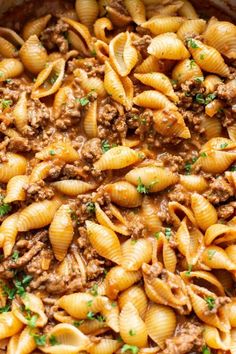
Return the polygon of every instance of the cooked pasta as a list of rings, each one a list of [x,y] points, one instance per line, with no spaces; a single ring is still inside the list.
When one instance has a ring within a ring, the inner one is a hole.
[[[0,352],[11,354],[38,354],[42,352],[54,354],[187,354],[194,353],[211,354],[236,353],[236,308],[235,304],[236,246],[236,141],[235,100],[236,94],[235,61],[236,55],[235,24],[220,11],[206,10],[204,4],[194,7],[197,1],[179,0],[42,0],[39,5],[30,0],[0,16],[0,341]]]

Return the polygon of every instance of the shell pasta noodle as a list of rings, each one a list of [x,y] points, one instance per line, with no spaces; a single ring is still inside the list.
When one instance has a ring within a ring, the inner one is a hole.
[[[228,13],[208,3],[186,0],[20,0],[6,11],[11,0],[0,5],[0,353],[12,354],[236,354],[236,134],[236,26]]]

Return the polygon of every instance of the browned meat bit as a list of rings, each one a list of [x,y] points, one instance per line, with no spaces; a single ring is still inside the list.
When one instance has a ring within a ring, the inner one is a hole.
[[[52,250],[48,249],[43,249],[42,251],[33,258],[32,259],[26,266],[27,272],[32,275],[34,276],[41,274],[45,269],[46,268],[48,269],[52,260],[54,258]]]
[[[163,199],[160,204],[160,208],[158,212],[158,215],[161,221],[167,224],[171,224],[172,222],[171,223],[171,218],[169,214],[168,207],[168,201],[167,199]]]
[[[216,115],[220,115],[221,122],[224,127],[227,127],[234,124],[236,121],[236,112],[233,112],[232,109],[227,108],[222,110],[224,111],[222,112],[220,112]]]
[[[207,317],[208,316],[212,314],[216,314],[220,308],[228,304],[232,301],[229,297],[221,296],[223,297],[217,297],[216,299],[212,298],[211,297],[211,301],[210,305],[204,313]]]
[[[175,186],[174,187],[172,191],[168,193],[168,196],[171,201],[176,201],[180,203],[185,205],[189,205],[190,203],[190,194],[184,188],[184,187],[179,184]]]
[[[182,325],[179,326],[176,331],[176,335],[172,338],[166,340],[166,349],[161,352],[163,354],[183,354],[190,353],[192,349],[193,350],[200,351],[204,344],[202,336],[203,327],[199,324],[196,324],[191,322],[187,322]]]
[[[93,260],[89,261],[86,267],[86,273],[89,280],[95,279],[100,275],[104,274],[104,261],[96,259],[91,259]]]
[[[8,149],[11,151],[17,152],[30,151],[31,149],[30,143],[28,139],[23,137],[19,137],[21,136],[17,137],[10,138],[8,146]]]
[[[60,52],[64,54],[69,51],[69,44],[67,38],[66,40],[66,36],[69,25],[65,23],[61,20],[59,20],[56,24],[46,28],[42,33],[40,37],[40,39],[45,47],[50,50],[54,49],[58,47]]]
[[[112,127],[113,130],[118,132],[121,138],[125,138],[127,133],[127,125],[125,120],[125,116],[120,116],[114,121],[114,125]]]
[[[89,140],[84,144],[84,145],[82,149],[82,155],[84,159],[89,161],[92,162],[96,161],[97,160],[101,157],[102,153],[101,144],[101,140],[98,138],[94,138]]]
[[[164,163],[164,166],[170,168],[171,171],[173,172],[177,172],[183,169],[184,167],[184,162],[182,157],[181,156],[177,156],[166,152],[162,154],[157,157]]]
[[[234,104],[236,103],[235,98],[236,100],[236,79],[234,79],[225,84],[224,83],[220,84],[219,85],[217,89],[218,97],[224,100],[228,101],[229,104]]]
[[[102,102],[103,104],[104,102],[104,106],[102,103],[99,109],[98,120],[99,123],[100,121],[103,125],[107,125],[107,122],[109,122],[118,115],[118,111],[116,107],[109,103],[105,103],[109,100],[107,99]],[[109,123],[108,126],[110,125]]]
[[[218,217],[222,219],[226,220],[233,216],[234,216],[235,211],[236,207],[236,202],[231,202],[231,203],[224,205],[222,205],[217,209]]]
[[[50,112],[46,105],[39,100],[40,99],[37,99],[33,100],[28,100],[28,116],[29,124],[32,128],[36,129],[44,126],[47,124],[51,117],[50,116]]]
[[[43,180],[41,180],[37,182],[29,185],[26,188],[27,200],[35,201],[39,201],[47,199],[52,199],[54,195],[54,193],[53,189],[49,186],[47,186]]]
[[[141,54],[141,55],[145,57],[148,53],[147,52],[147,48],[151,42],[152,38],[150,35],[145,34],[145,35],[134,41],[133,40],[133,44],[136,48]]]
[[[209,188],[205,193],[205,195],[210,202],[210,203],[214,204],[218,204],[222,202],[224,202],[234,195],[234,190],[224,177],[220,176],[221,177],[216,178],[209,184]]]
[[[62,172],[63,176],[66,176],[68,178],[74,178],[80,175],[81,173],[81,168],[73,165],[71,164],[66,164],[63,168]]]

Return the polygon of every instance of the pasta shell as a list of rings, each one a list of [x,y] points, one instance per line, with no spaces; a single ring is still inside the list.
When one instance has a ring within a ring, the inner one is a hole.
[[[34,167],[31,173],[29,178],[29,182],[30,184],[35,183],[41,180],[43,180],[48,176],[49,172],[52,167],[52,163],[50,161],[46,161],[38,164]]]
[[[126,180],[131,183],[137,186],[141,182],[147,188],[149,192],[158,192],[177,182],[178,180],[178,176],[174,174],[169,170],[167,168],[152,166],[148,166],[146,167],[136,168],[132,170],[125,175]]]
[[[4,38],[0,37],[0,53],[2,57],[7,58],[14,58],[17,54],[17,48],[10,42]]]
[[[97,137],[98,133],[97,122],[97,101],[95,101],[91,103],[85,115],[83,124],[84,130],[88,138],[93,138]]]
[[[209,117],[213,117],[216,114],[223,108],[223,104],[222,101],[215,99],[217,100],[214,100],[205,106],[205,112]]]
[[[234,124],[232,125],[227,127],[227,131],[230,139],[235,142],[236,142],[236,124]]]
[[[219,84],[223,82],[222,81],[220,77],[216,75],[207,75],[204,80],[203,82],[203,86],[204,84],[206,94],[213,93],[216,89]]]
[[[164,34],[162,33],[171,32],[176,32],[185,20],[181,17],[174,17],[168,16],[170,17],[157,17],[152,19],[152,18],[148,21],[144,23],[140,26],[149,30],[155,35]]]
[[[151,261],[152,257],[152,245],[149,239],[143,239],[133,240],[129,239],[122,244],[122,264],[123,268],[129,271],[134,271],[139,270],[143,263],[148,263]]]
[[[120,169],[126,167],[139,161],[140,159],[138,153],[130,148],[123,146],[117,146],[119,147],[114,147],[109,150],[103,154],[99,160],[94,163],[94,168],[103,171],[103,170],[114,169]]]
[[[22,46],[24,44],[24,40],[13,30],[9,28],[5,27],[0,27],[0,36],[4,38],[8,41],[13,44],[17,47]]]
[[[143,321],[134,305],[130,302],[126,303],[120,313],[120,335],[124,342],[130,345],[134,345],[139,347],[143,347],[147,346],[147,331],[145,323]]]
[[[26,158],[18,154],[17,154],[10,152],[6,153],[7,162],[4,162],[0,163],[0,182],[6,183],[13,177],[19,175],[25,174],[26,170],[27,162]]]
[[[188,128],[185,124],[183,117],[178,111],[165,110],[161,110],[159,111],[155,111],[153,121],[154,119],[154,126],[156,131],[162,135],[166,136],[181,137],[179,138],[189,139],[191,136],[190,132]]]
[[[218,21],[214,18],[209,21],[209,22],[208,26],[204,34],[204,42],[210,46],[214,47],[217,50],[222,54],[228,58],[232,59],[236,59],[236,26],[232,23],[225,21]]]
[[[147,329],[148,334],[154,342],[158,344],[162,350],[164,348],[166,339],[170,338],[173,336],[176,326],[176,316],[173,310],[169,307],[161,305],[150,304],[146,313],[145,322]]]
[[[100,225],[101,224],[103,226],[107,227],[107,228],[112,230],[123,235],[128,236],[130,233],[128,229],[125,225],[124,223],[118,224],[116,224],[110,220],[106,213],[101,209],[98,203],[95,203],[95,208],[96,218]]]
[[[29,127],[28,126],[27,104],[27,97],[26,92],[22,92],[20,95],[20,97],[14,108],[13,112],[14,122],[16,127],[18,131],[24,135],[27,131]]]
[[[66,162],[73,162],[79,159],[79,155],[69,142],[66,142],[58,141],[56,142],[51,144],[46,147],[35,155],[36,158],[40,160],[49,160],[53,159],[58,158]]]
[[[29,354],[35,350],[36,348],[36,344],[34,338],[32,334],[34,331],[29,327],[25,327],[23,331],[19,334],[17,334],[11,337],[8,344],[7,349],[7,354]]]
[[[27,40],[21,48],[19,52],[19,55],[23,63],[23,64],[27,70],[34,74],[37,74],[44,69],[45,65],[47,61],[47,52],[40,41],[36,35],[31,35]]]
[[[139,314],[139,316],[143,319],[145,315],[147,309],[148,303],[148,301],[144,291],[140,286],[135,285],[124,291],[119,295],[118,302],[120,309],[122,310],[125,305],[129,302],[132,303],[137,310]]]
[[[2,82],[10,78],[13,78],[18,76],[23,73],[24,69],[23,65],[18,59],[10,58],[9,59],[5,59],[1,60],[0,65],[0,82]]]
[[[220,123],[219,119],[213,117],[211,118],[207,118],[203,120],[201,126],[204,130],[206,137],[208,140],[212,138],[221,136],[222,128],[221,121]],[[206,113],[211,115],[207,109],[206,107]]]
[[[7,193],[5,198],[4,199],[4,203],[10,203],[16,201],[24,201],[26,197],[26,193],[24,187],[25,186],[27,185],[29,181],[29,177],[25,175],[17,175],[19,176],[15,176],[10,179],[7,185]]]
[[[119,240],[114,231],[111,230],[106,227],[87,220],[86,223],[88,238],[92,245],[98,253],[99,255],[112,261],[115,263],[120,264],[121,262],[121,248]]]
[[[95,91],[99,96],[104,97],[106,94],[103,81],[100,78],[96,77],[88,77],[86,72],[84,70],[77,68],[74,72],[75,77],[80,80],[80,85],[83,90],[87,93],[90,93],[91,91]]]
[[[120,77],[119,76],[114,70],[108,62],[106,62],[105,65],[105,69],[104,86],[108,94],[112,96],[113,99],[119,103],[123,104],[127,109],[131,108],[132,104],[131,101],[133,97],[133,88],[132,83],[128,77],[124,78]]]
[[[205,243],[207,246],[214,242],[215,243],[217,244],[223,242],[227,242],[228,238],[231,236],[235,237],[236,235],[235,230],[236,232],[235,228],[227,225],[219,224],[213,224],[215,225],[211,225],[206,231],[205,236]]]
[[[208,184],[206,180],[203,176],[197,175],[181,175],[180,178],[180,182],[183,187],[192,192],[193,191],[200,193],[204,192],[208,187]]]
[[[143,199],[141,213],[142,213],[143,221],[143,222],[145,226],[148,230],[149,231],[154,234],[155,233],[160,230],[160,229],[162,225],[160,218],[158,216],[159,207],[153,201],[151,197],[145,196]]]
[[[154,56],[150,55],[145,59],[144,59],[142,63],[135,68],[134,72],[137,73],[143,73],[158,72],[162,72],[161,68],[161,64],[160,64],[158,59]]]
[[[202,19],[191,19],[193,20],[188,20],[183,23],[182,23],[177,32],[177,36],[183,41],[184,41],[188,38],[191,38],[201,34],[205,29],[206,27],[206,21]]]
[[[13,305],[13,312],[16,317],[22,322],[27,325],[28,324],[27,313],[26,309],[32,312],[37,318],[35,323],[35,327],[43,327],[47,324],[48,319],[44,311],[45,311],[43,303],[41,299],[37,296],[31,293],[26,293],[22,300],[24,306],[23,307],[14,300]]]
[[[193,61],[189,59],[185,59],[177,63],[172,72],[172,79],[176,81],[177,83],[181,84],[189,80],[191,80],[195,78],[198,78],[203,77],[203,74],[199,66]]]
[[[129,13],[133,21],[134,22],[138,25],[142,24],[146,19],[145,11],[145,7],[142,1],[140,0],[134,0],[136,1],[130,0],[125,0],[124,2],[125,6]]]
[[[202,260],[206,265],[212,269],[221,269],[232,270],[236,270],[236,263],[232,262],[230,258],[227,254],[223,249],[219,247],[214,245],[215,246],[208,246],[204,251],[202,255]]]
[[[22,210],[20,213],[17,225],[18,231],[22,231],[21,232],[39,228],[41,228],[50,224],[55,214],[57,209],[59,208],[61,204],[61,200],[54,198],[56,199],[50,200],[46,200],[39,202],[35,202],[31,204]]]
[[[236,264],[236,258],[235,253],[236,249],[236,245],[232,245],[228,246],[225,250],[226,253],[232,262]]]
[[[205,71],[217,74],[221,76],[229,76],[230,72],[228,67],[225,63],[223,58],[217,50],[205,44],[198,40],[192,40],[188,41],[188,46],[191,53],[194,59],[201,69],[205,70]]]
[[[3,249],[4,255],[5,258],[9,256],[12,252],[12,250],[14,246],[18,231],[17,228],[17,224],[19,216],[19,213],[14,213],[6,218],[2,223],[0,229],[0,233],[5,236],[4,237]]]
[[[228,308],[229,320],[232,327],[236,327],[236,306],[235,297],[230,304],[229,303]]]
[[[62,261],[66,255],[74,234],[73,224],[70,213],[70,209],[68,205],[62,205],[56,212],[50,225],[49,232],[49,237],[53,250],[56,260]]]
[[[186,0],[181,0],[183,1],[183,5],[181,7],[178,12],[179,12],[180,15],[189,19],[197,19],[198,17],[198,15],[190,1]]]
[[[111,268],[111,269],[107,274],[105,279],[106,295],[111,299],[116,299],[119,292],[127,289],[141,279],[142,275],[140,271],[128,271],[119,266],[118,266]]]
[[[108,15],[108,16],[112,22],[115,26],[120,27],[127,26],[132,20],[133,19],[129,16],[125,14],[119,12],[119,10],[111,6],[106,6],[105,8]]]
[[[108,43],[111,41],[111,37],[106,36],[106,32],[111,31],[113,28],[112,22],[107,18],[105,17],[95,20],[97,21],[94,24],[94,31],[96,38],[106,43]]]
[[[111,41],[109,45],[109,51],[110,61],[112,65],[121,77],[126,76],[131,72],[131,71],[134,67],[138,61],[138,54],[135,48],[132,44],[130,34],[129,32],[124,32],[126,33],[121,33],[114,37]]]
[[[95,50],[97,54],[97,58],[99,62],[104,63],[109,60],[109,48],[108,44],[100,40],[97,40],[94,45]]]
[[[157,91],[151,90],[147,91],[145,91],[139,94],[133,99],[133,103],[139,106],[154,109],[168,109],[177,110],[177,108],[166,96],[161,93]]]
[[[147,18],[151,18],[155,16],[157,17],[166,16],[170,16],[177,15],[177,11],[183,6],[183,1],[176,1],[172,4],[166,5],[167,4],[161,5],[156,4],[156,2],[150,2],[146,7],[146,14]]]
[[[79,21],[80,22],[84,25],[90,29],[91,29],[95,21],[98,16],[99,11],[99,7],[96,0],[76,0],[75,5],[76,12],[78,17]]]
[[[50,342],[45,346],[39,348],[44,352],[52,354],[76,354],[81,351],[85,350],[86,351],[90,345],[90,339],[86,336],[74,326],[69,324],[58,324],[50,330],[48,334],[48,338],[52,337],[52,336],[56,338],[59,344],[51,345]]]
[[[218,174],[218,173],[222,173],[236,160],[236,156],[235,152],[232,152],[208,150],[208,151],[201,152],[199,158],[195,164],[201,166],[202,170],[206,172]]]
[[[152,87],[161,92],[175,102],[178,102],[178,97],[175,93],[173,89],[172,85],[168,77],[162,73],[152,72],[153,73],[141,74],[134,74],[135,79],[136,78],[144,84]]]
[[[175,33],[165,33],[157,36],[153,39],[152,40],[150,45],[149,45],[147,50],[149,54],[154,55],[156,58],[161,59],[168,59],[181,60],[189,58],[190,54],[182,42],[177,36]]]
[[[61,88],[60,88],[56,94],[53,102],[53,113],[55,118],[57,119],[60,117],[63,105],[65,105],[69,98],[70,94],[72,94],[72,90],[69,86],[65,86]]]
[[[89,183],[78,180],[62,180],[52,183],[52,184],[58,191],[66,195],[72,196],[77,196],[77,195],[85,193],[95,188],[95,185],[93,185]]]
[[[218,218],[217,213],[215,209],[211,203],[205,198],[201,195],[197,193],[193,193],[191,196],[191,207],[192,209],[197,222],[200,228],[204,231],[210,226],[216,223]]]
[[[122,345],[122,343],[120,343],[116,340],[111,339],[101,338],[101,339],[97,344],[93,344],[93,346],[89,348],[89,352],[92,354],[112,354],[116,352]]]
[[[0,315],[0,339],[4,339],[8,337],[10,337],[16,334],[21,331],[23,327],[23,323],[20,321],[18,319],[13,313],[14,312],[5,312],[1,314]]]
[[[210,346],[211,347],[209,348],[226,350],[230,348],[230,333],[228,332],[223,332],[219,333],[219,330],[216,328],[212,326],[205,325],[203,334],[206,345]]]
[[[140,206],[142,202],[142,196],[137,191],[135,187],[131,184],[125,181],[119,181],[112,184],[109,184],[104,187],[106,191],[109,195],[111,199],[111,201],[120,206],[128,208],[134,208]]]
[[[65,310],[67,313],[77,319],[85,319],[87,316],[87,314],[90,310],[90,306],[88,306],[88,303],[92,302],[91,306],[93,304],[94,297],[90,294],[86,293],[72,293],[74,294],[66,295],[62,296],[58,301],[58,306]]]
[[[46,28],[47,24],[51,18],[52,16],[49,14],[31,21],[27,22],[24,27],[22,33],[24,40],[27,40],[30,36],[35,35],[39,36],[44,29]]]
[[[70,25],[70,26],[73,30],[82,43],[86,51],[90,51],[90,53],[93,49],[92,38],[87,27],[81,23],[77,22],[72,19],[64,17],[62,17],[62,20],[68,24]],[[86,2],[83,0],[84,4]]]
[[[169,209],[169,213],[175,227],[179,227],[179,226],[181,222],[185,217],[195,226],[197,225],[195,218],[191,210],[183,205],[177,202],[169,202],[168,209]],[[179,216],[181,215],[182,217]]]
[[[72,31],[73,30],[68,30],[68,41],[72,47],[72,48],[76,50],[80,53],[81,53],[81,56],[86,57],[91,55],[91,53],[89,49],[86,44],[80,36]]]
[[[31,96],[33,99],[45,97],[55,93],[60,87],[61,86],[64,75],[65,67],[65,60],[63,59],[58,59],[53,62],[49,62],[45,68],[38,75],[35,82],[33,87]]]

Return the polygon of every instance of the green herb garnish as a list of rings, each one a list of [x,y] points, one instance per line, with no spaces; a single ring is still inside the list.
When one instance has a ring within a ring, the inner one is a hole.
[[[122,347],[121,352],[121,353],[125,353],[125,352],[129,351],[133,354],[137,354],[139,352],[139,348],[136,346],[126,344]]]
[[[101,146],[103,153],[108,152],[106,151],[110,150],[111,146],[110,148],[110,144],[107,140],[103,140],[102,142],[102,146]]]
[[[94,213],[95,211],[95,203],[91,202],[88,202],[86,205],[86,210],[90,213]]]
[[[90,310],[87,314],[87,318],[90,320],[94,320],[95,318],[95,314],[91,311]]]
[[[49,150],[49,155],[54,156],[56,155],[56,152],[53,150]]]
[[[93,296],[97,296],[98,294],[98,284],[94,284],[90,290],[90,292]]]
[[[51,335],[49,338],[49,342],[52,346],[60,344],[56,337],[57,336]]]
[[[199,156],[204,158],[207,157],[207,153],[203,152],[199,154]]]
[[[205,99],[203,95],[204,94],[199,93],[197,95],[196,93],[195,99],[197,103],[202,104],[204,105],[205,103]]]
[[[188,46],[189,46],[194,49],[199,48],[199,47],[195,41],[191,38],[187,40],[187,42]]]
[[[188,269],[185,273],[186,276],[190,276],[191,275],[192,267],[194,267],[190,264],[189,266],[188,264]]]
[[[171,228],[167,228],[169,227],[165,228],[165,235],[168,240],[170,239],[171,235]]]
[[[8,312],[10,309],[10,305],[9,304],[3,307],[0,307],[0,313]]]
[[[223,149],[227,147],[228,145],[228,143],[224,143],[220,145],[220,148]]]
[[[211,351],[209,347],[205,345],[202,349],[202,354],[211,354]]]
[[[135,336],[136,335],[136,331],[132,329],[129,331],[129,335],[131,336]]]
[[[209,296],[207,297],[204,298],[204,299],[206,302],[208,306],[208,308],[210,311],[214,309],[215,305],[215,299],[213,297]]]
[[[44,335],[32,334],[32,335],[37,346],[45,346],[46,342],[46,335]]]
[[[19,257],[19,251],[16,250],[16,252],[15,250],[11,257],[14,261],[17,261]]]

